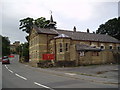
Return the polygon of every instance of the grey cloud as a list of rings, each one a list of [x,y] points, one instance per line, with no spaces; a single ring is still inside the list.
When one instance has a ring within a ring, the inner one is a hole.
[[[26,34],[20,30],[19,29],[19,19],[9,17],[3,16],[2,21],[2,35],[7,36],[8,36],[11,41],[14,42],[16,40],[20,40],[21,42],[25,42],[26,41],[25,38]]]

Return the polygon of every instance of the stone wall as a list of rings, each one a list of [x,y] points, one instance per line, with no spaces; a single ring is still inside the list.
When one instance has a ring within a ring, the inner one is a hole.
[[[56,54],[55,55],[55,61],[75,61],[76,63],[76,65],[82,65],[97,64],[101,64],[110,63],[114,61],[114,56],[112,51],[109,46],[111,46],[114,48],[112,49],[117,49],[117,45],[118,47],[120,44],[108,43],[90,41],[86,41],[74,40],[66,38],[52,39],[57,35],[43,34],[39,34],[34,30],[33,29],[30,35],[29,50],[30,58],[31,62],[36,63],[42,60],[42,55],[48,53]],[[105,50],[100,52],[98,52],[98,56],[94,56],[93,53],[94,52],[88,51],[90,52],[85,52],[85,56],[80,56],[80,53],[76,51],[76,47],[74,46],[77,44],[85,44],[98,47],[103,46],[101,45],[105,46]],[[60,42],[62,45],[62,52],[60,52]],[[68,49],[66,52],[66,42],[68,45]]]
[[[64,39],[60,38],[62,39],[56,39],[56,61],[65,61],[63,60],[68,61],[70,60],[70,39]],[[60,42],[62,44],[62,48],[61,46],[62,51],[60,53]],[[66,42],[68,45],[68,50],[66,52]]]
[[[112,51],[104,50],[106,51],[94,52],[91,51],[85,52],[85,56],[80,56],[78,52],[77,54],[79,57],[79,61],[78,65],[84,65],[97,64],[102,64],[115,63],[116,62],[115,59],[113,51]],[[98,54],[94,56],[93,53],[97,53]],[[97,57],[97,55],[98,55],[98,56]]]
[[[54,36],[54,35],[40,34],[36,34],[35,36],[35,32],[33,29],[33,32],[31,36],[32,38],[31,37],[30,42],[31,44],[32,42],[32,46],[30,43],[29,49],[30,51],[30,55],[31,61],[32,61],[36,62],[34,61],[39,62],[41,59],[42,61],[42,55],[48,53],[50,53],[50,43],[49,45],[50,41],[50,38],[51,40]]]

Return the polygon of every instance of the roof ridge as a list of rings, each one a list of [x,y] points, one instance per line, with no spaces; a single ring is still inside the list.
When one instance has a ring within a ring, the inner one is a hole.
[[[89,33],[85,32],[77,31],[76,32],[68,30],[57,29],[55,30],[62,31],[70,32],[79,33],[84,33],[91,34],[95,34],[93,33]]]
[[[107,42],[111,42],[120,43],[120,41],[113,37],[109,35],[103,34],[90,33],[77,31],[77,32],[72,31],[70,30],[56,29],[41,28],[36,27],[36,31],[39,33],[54,34],[56,35],[60,34],[64,34],[69,36],[70,37],[72,38],[70,39],[79,40],[87,40],[92,41]]]

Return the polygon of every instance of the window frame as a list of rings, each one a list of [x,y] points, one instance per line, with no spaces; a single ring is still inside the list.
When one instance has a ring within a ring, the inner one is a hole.
[[[59,43],[59,52],[63,52],[62,46],[63,47],[62,43]]]
[[[100,49],[105,49],[105,47],[106,46],[102,45],[101,44]],[[104,48],[101,48],[102,47]]]
[[[117,50],[120,50],[120,46],[119,47],[118,45]]]
[[[112,50],[113,48],[112,44],[111,46],[110,44],[109,49]]]
[[[85,51],[80,51],[79,53],[80,57],[84,57],[85,55]]]
[[[70,51],[68,49],[69,45],[67,42],[65,45],[65,51]]]

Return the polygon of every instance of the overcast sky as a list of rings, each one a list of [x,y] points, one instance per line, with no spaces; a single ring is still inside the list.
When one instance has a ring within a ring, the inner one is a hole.
[[[98,29],[99,25],[103,24],[110,19],[112,19],[116,17],[118,17],[118,1],[120,0],[1,0],[0,3],[0,14],[1,12],[0,19],[0,29],[1,29],[0,33],[4,36],[10,37],[9,38],[12,44],[15,40],[23,42],[27,41],[25,39],[26,33],[19,30],[19,20],[28,17],[30,17],[35,19],[40,17],[44,17],[48,19],[50,18],[50,10],[52,10],[53,18],[57,23],[57,28],[60,29],[68,30],[72,30],[75,25],[77,29],[77,31],[87,32],[86,31],[88,27],[90,30],[90,32],[96,31]],[[83,1],[85,2],[82,2]]]

